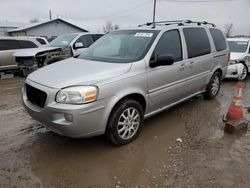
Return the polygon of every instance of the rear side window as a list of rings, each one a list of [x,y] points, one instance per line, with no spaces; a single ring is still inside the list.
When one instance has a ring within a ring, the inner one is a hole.
[[[30,41],[20,40],[19,39],[20,48],[24,49],[25,48],[34,48],[39,47],[34,43]]]
[[[181,41],[180,37],[179,32],[178,30],[172,30],[164,33],[161,37],[155,49],[154,53],[156,56],[165,54],[173,56],[174,60],[177,61],[183,60],[182,59],[182,48]]]
[[[20,47],[20,46],[17,40],[0,40],[0,50],[8,50],[19,49]]]
[[[81,44],[83,44],[85,48],[87,48],[93,43],[93,39],[91,35],[84,35],[82,36],[78,39],[77,39],[76,43],[81,42],[83,43]]]
[[[225,38],[223,34],[220,30],[216,29],[212,29],[214,28],[210,29],[210,32],[211,34],[215,45],[216,51],[222,51],[227,49],[227,46]]]
[[[211,52],[211,48],[208,36],[206,30],[203,28],[184,28],[183,30],[187,46],[188,56],[188,58],[192,58],[204,55],[212,53]]]
[[[43,39],[39,38],[36,38],[36,39],[40,44],[45,45],[46,45],[46,43]]]
[[[98,39],[104,35],[100,34],[95,34],[93,35],[92,36],[94,41],[98,40]]]

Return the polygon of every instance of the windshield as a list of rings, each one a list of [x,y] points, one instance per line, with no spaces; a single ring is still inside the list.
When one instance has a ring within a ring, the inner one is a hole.
[[[155,38],[160,31],[138,30],[129,30],[127,31],[116,31],[105,35],[98,40],[91,46],[82,53],[79,58],[84,59],[99,61],[119,63],[126,63],[136,61],[138,61],[144,57],[149,49]]]
[[[233,52],[238,53],[242,53],[246,52],[248,45],[248,41],[228,41],[229,47],[232,53]]]
[[[47,45],[50,47],[60,47],[64,48],[68,46],[73,40],[77,35],[78,34],[70,34],[66,35],[63,35],[58,37],[52,41]]]

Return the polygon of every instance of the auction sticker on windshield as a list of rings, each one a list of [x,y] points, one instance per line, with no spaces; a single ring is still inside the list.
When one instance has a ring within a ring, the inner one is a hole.
[[[153,35],[153,33],[137,33],[136,32],[135,37],[152,37]]]

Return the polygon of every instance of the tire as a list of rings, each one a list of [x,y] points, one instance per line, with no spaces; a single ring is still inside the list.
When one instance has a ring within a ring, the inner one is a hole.
[[[221,74],[219,72],[215,72],[211,78],[211,79],[208,85],[207,86],[205,94],[204,92],[204,97],[208,99],[214,99],[217,95],[219,92],[221,84]]]
[[[240,77],[237,79],[241,81],[245,80],[246,80],[246,79],[248,75],[248,71],[249,73],[247,65],[245,63],[241,63],[245,66],[244,67],[242,74],[238,76]]]
[[[131,142],[137,138],[142,130],[144,118],[144,111],[142,107],[137,101],[131,99],[127,99],[125,100],[124,100],[119,103],[115,107],[111,113],[108,123],[105,135],[108,140],[113,144],[119,146],[127,144]]]

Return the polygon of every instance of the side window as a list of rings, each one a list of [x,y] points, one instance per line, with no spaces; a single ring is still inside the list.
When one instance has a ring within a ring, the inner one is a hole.
[[[0,40],[0,50],[7,50],[18,49],[20,48],[19,44],[17,40]]]
[[[36,39],[40,44],[45,45],[47,43],[41,38],[36,38]]]
[[[216,29],[210,29],[210,32],[212,36],[216,49],[216,51],[222,51],[227,49],[227,46],[225,38],[223,34],[220,30]]]
[[[154,53],[156,56],[160,55],[167,54],[174,57],[175,62],[178,61],[182,60],[182,46],[179,31],[177,30],[172,30],[164,33],[161,37],[154,51]]]
[[[19,41],[20,47],[20,48],[24,48],[22,49],[27,48],[34,48],[38,47],[36,44],[30,41],[21,40]]]
[[[76,44],[78,42],[82,42],[85,48],[87,48],[93,43],[93,39],[91,35],[83,35],[85,36],[81,36],[81,37],[77,39]]]
[[[99,38],[103,36],[102,34],[95,34],[93,35],[92,35],[94,42],[99,39]]]
[[[184,28],[183,30],[187,46],[188,56],[188,58],[192,58],[204,55],[212,53],[211,52],[211,48],[208,36],[206,30],[203,28]]]

